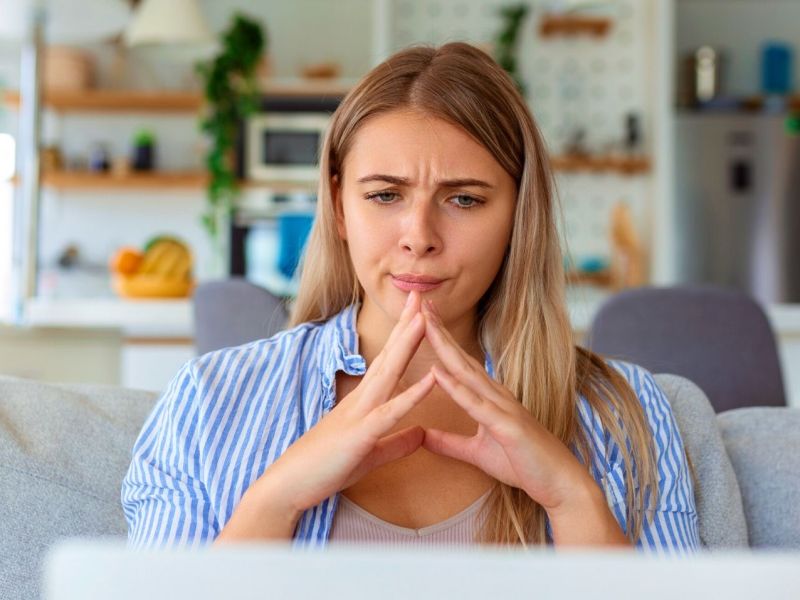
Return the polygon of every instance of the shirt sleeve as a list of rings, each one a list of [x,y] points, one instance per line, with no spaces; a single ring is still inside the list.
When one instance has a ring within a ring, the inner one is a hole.
[[[697,551],[700,545],[693,484],[681,436],[668,399],[647,370],[632,364],[612,361],[611,365],[624,374],[637,395],[643,407],[654,438],[659,491],[657,504],[651,518],[644,518],[641,535],[636,543],[637,548],[656,553],[669,553],[682,554]],[[611,462],[610,469],[602,476],[602,486],[605,490],[609,504],[623,530],[627,532],[628,522],[625,505],[626,490],[624,467],[619,460]],[[611,455],[620,456],[617,451]]]
[[[197,389],[190,360],[174,377],[146,420],[132,450],[132,460],[122,484],[121,497],[123,510],[128,526],[128,545],[135,548],[176,545],[198,545],[214,539],[218,533],[217,521],[200,474]]]

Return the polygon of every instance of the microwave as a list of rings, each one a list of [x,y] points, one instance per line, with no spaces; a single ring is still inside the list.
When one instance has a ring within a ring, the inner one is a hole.
[[[242,176],[247,180],[259,182],[283,181],[300,182],[316,182],[319,174],[318,167],[319,152],[332,114],[340,102],[340,98],[311,97],[289,98],[263,98],[260,111],[245,120],[242,147],[243,155]]]

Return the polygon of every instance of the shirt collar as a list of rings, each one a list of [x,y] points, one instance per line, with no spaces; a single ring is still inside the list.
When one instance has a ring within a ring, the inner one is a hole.
[[[327,391],[333,392],[336,373],[342,371],[351,376],[360,376],[366,372],[366,361],[358,352],[358,336],[356,325],[360,303],[354,303],[347,306],[324,323],[320,346],[321,358],[322,379]],[[492,359],[484,347],[484,367],[490,377],[494,377],[494,369]],[[335,400],[333,393],[328,393],[326,397],[326,403],[331,404],[324,409],[329,410]]]

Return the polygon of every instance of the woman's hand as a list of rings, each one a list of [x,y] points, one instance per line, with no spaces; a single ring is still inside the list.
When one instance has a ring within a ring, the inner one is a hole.
[[[444,366],[431,368],[437,384],[478,423],[477,433],[470,437],[434,429],[426,429],[423,446],[430,451],[475,465],[499,481],[523,490],[549,513],[561,510],[578,500],[582,502],[599,489],[585,468],[562,442],[539,423],[516,399],[510,390],[488,376],[483,365],[463,350],[450,335],[431,302],[426,300],[422,308],[426,318],[426,336]]]
[[[327,415],[288,448],[263,474],[261,478],[269,478],[272,490],[279,489],[298,512],[302,512],[361,479],[367,473],[384,464],[409,455],[421,447],[425,431],[419,426],[410,427],[388,436],[384,436],[408,412],[432,390],[435,381],[430,373],[401,393],[392,398],[393,392],[425,334],[425,319],[420,310],[420,295],[411,291],[401,316],[383,349],[373,362],[356,388],[339,402]]]

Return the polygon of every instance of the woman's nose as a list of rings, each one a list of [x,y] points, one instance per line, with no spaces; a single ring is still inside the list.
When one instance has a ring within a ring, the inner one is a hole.
[[[417,256],[423,256],[437,253],[441,250],[442,241],[437,230],[435,207],[427,202],[414,202],[407,213],[402,218],[400,244],[402,249]]]

